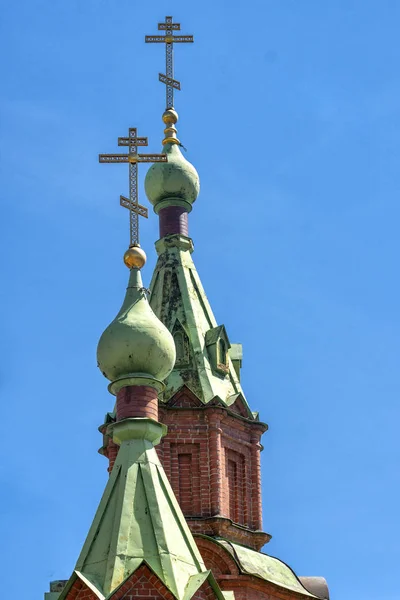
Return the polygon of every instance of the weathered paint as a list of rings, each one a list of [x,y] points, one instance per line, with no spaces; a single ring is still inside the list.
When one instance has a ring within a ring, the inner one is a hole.
[[[153,310],[171,333],[178,324],[186,332],[189,342],[189,360],[187,365],[183,366],[176,365],[172,372],[165,380],[166,387],[164,395],[165,402],[185,384],[203,403],[208,403],[217,396],[229,407],[240,393],[246,402],[236,371],[229,356],[227,374],[216,372],[212,365],[206,343],[207,332],[216,328],[216,334],[220,330],[216,321],[192,259],[193,245],[191,239],[178,235],[172,235],[157,241],[156,248],[159,256],[150,287],[151,292],[150,303]]]
[[[104,376],[108,378],[112,383],[139,375],[144,376],[150,379],[161,380],[171,371],[175,361],[175,346],[171,335],[153,312],[148,302],[147,293],[143,286],[140,271],[134,267],[130,272],[129,282],[124,301],[118,314],[103,333],[99,341],[97,351],[98,365]],[[118,387],[114,385],[111,389]]]
[[[290,567],[282,561],[274,557],[268,555],[261,552],[257,552],[249,548],[221,539],[214,541],[222,546],[234,557],[243,573],[259,577],[286,589],[296,592],[311,598],[317,598],[305,588]]]
[[[154,163],[149,169],[145,178],[145,191],[149,200],[153,205],[156,213],[163,208],[170,206],[183,206],[189,213],[193,203],[199,194],[200,184],[198,173],[192,164],[184,158],[178,145],[176,144],[167,143],[163,148],[163,152],[167,155],[168,161],[164,163]]]
[[[113,425],[114,439],[120,446],[116,461],[75,568],[75,573],[86,581],[99,597],[107,597],[116,589],[145,561],[148,565],[178,600],[188,600],[188,590],[197,590],[193,576],[204,575],[203,580],[212,577],[207,570],[159,460],[153,444],[158,442],[166,428],[154,420],[135,418],[122,420]],[[63,600],[70,586],[68,585],[59,598]]]

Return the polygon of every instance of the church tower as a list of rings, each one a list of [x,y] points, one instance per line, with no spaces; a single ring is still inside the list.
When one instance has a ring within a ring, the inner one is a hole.
[[[241,386],[242,346],[230,341],[226,326],[216,321],[192,258],[194,247],[189,234],[189,215],[201,189],[196,168],[182,156],[177,128],[178,116],[173,103],[174,90],[181,87],[173,77],[172,44],[193,41],[192,36],[179,36],[180,25],[168,17],[158,27],[165,35],[147,36],[146,41],[166,44],[166,74],[159,77],[166,86],[166,109],[163,115],[164,131],[161,154],[140,154],[137,147],[147,145],[147,138],[140,138],[132,127],[127,138],[118,138],[119,145],[128,147],[128,154],[100,155],[100,162],[129,163],[130,198],[121,197],[121,204],[130,210],[130,244],[123,259],[130,272],[126,294],[121,309],[99,339],[97,355],[99,369],[109,381],[108,389],[116,398],[115,409],[110,411],[100,429],[103,435],[102,453],[108,458],[109,478],[73,573],[69,579],[53,582],[45,600],[213,600],[232,600],[330,598],[325,580],[318,577],[299,578],[285,562],[260,551],[272,536],[263,531],[260,469],[261,437],[268,427],[252,410]],[[159,240],[155,243],[158,259],[151,282],[149,299],[140,277],[147,258],[139,243],[139,216],[147,216],[147,209],[138,202],[137,171],[139,162],[151,162],[145,181],[145,192],[159,220]]]

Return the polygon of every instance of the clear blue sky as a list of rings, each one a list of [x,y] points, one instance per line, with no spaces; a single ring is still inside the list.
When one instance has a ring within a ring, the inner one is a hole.
[[[399,427],[400,288],[399,284],[400,92],[399,2],[395,0],[285,0],[136,2],[132,0],[22,0],[3,5],[1,48],[2,76],[1,109],[2,279],[1,313],[3,317],[1,372],[3,406],[1,488],[3,590],[11,587],[26,600],[41,599],[50,579],[69,578],[106,481],[106,460],[95,452],[102,442],[97,427],[114,403],[96,366],[95,350],[100,333],[119,309],[128,274],[121,257],[128,243],[127,213],[118,207],[119,195],[127,193],[127,167],[98,165],[97,153],[119,151],[115,141],[133,125],[150,138],[150,151],[160,151],[165,90],[157,79],[164,66],[163,47],[144,45],[144,35],[156,33],[156,24],[169,13],[182,23],[182,33],[194,33],[195,44],[176,48],[176,76],[183,84],[176,101],[180,137],[201,177],[202,191],[189,220],[196,248],[194,259],[218,321],[225,324],[231,340],[244,345],[243,384],[250,404],[270,426],[262,459],[264,526],[274,537],[265,550],[289,563],[299,575],[325,575],[334,600],[397,600],[400,540]],[[142,242],[150,258],[143,275],[148,285],[155,261],[156,219],[154,213],[142,226]]]

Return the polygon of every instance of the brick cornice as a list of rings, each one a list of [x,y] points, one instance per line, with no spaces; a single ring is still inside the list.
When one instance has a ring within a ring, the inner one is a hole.
[[[200,518],[196,517],[185,517],[193,534],[201,533],[210,537],[221,537],[226,539],[249,547],[255,550],[259,551],[265,544],[269,542],[272,536],[266,532],[254,530],[240,525],[225,517],[216,515],[216,516]]]
[[[171,402],[165,403],[159,400],[159,410],[188,412],[193,411],[204,411],[211,414],[220,414],[224,416],[229,416],[240,421],[250,424],[255,430],[259,430],[261,436],[268,428],[268,424],[260,421],[245,417],[236,412],[231,410],[226,406],[217,406],[209,404],[198,406],[189,406],[185,407],[179,406],[174,406]]]

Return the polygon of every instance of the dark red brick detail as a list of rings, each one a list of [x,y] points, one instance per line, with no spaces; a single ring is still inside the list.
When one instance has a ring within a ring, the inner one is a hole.
[[[155,388],[148,386],[129,386],[123,388],[118,392],[116,405],[117,419],[118,421],[130,417],[136,417],[151,418],[158,421],[158,394]]]
[[[183,512],[188,516],[199,516],[201,513],[200,480],[200,464],[199,460],[200,454],[200,444],[171,444],[170,451],[174,466],[171,475],[171,484]],[[177,461],[178,469],[174,468]]]
[[[176,394],[169,399],[167,405],[168,407],[185,408],[192,408],[196,407],[200,408],[204,406],[200,399],[188,388],[184,385]]]
[[[225,574],[226,575],[239,575],[239,569],[237,563],[229,553],[218,544],[212,541],[211,539],[195,535],[195,539],[197,546],[204,561],[206,568],[212,570],[214,576]]]
[[[66,600],[98,600],[98,598],[93,591],[88,588],[87,585],[78,578],[74,583],[66,596]]]
[[[172,594],[148,566],[143,564],[133,573],[121,587],[117,589],[115,593],[111,596],[111,600],[175,600]]]
[[[260,438],[261,436],[259,432],[254,432],[250,439],[251,467],[251,490],[261,490],[261,468],[260,459],[261,449]],[[261,493],[252,494],[251,513],[251,523],[253,528],[260,530],[262,529],[262,508]]]
[[[109,461],[108,471],[110,475],[114,465],[118,453],[119,447],[110,437],[108,444],[107,450],[107,454]]]
[[[238,397],[232,405],[229,406],[230,410],[236,412],[242,416],[249,418],[250,416],[242,398],[240,394]]]
[[[216,595],[213,589],[208,581],[206,580],[196,592],[193,596],[193,600],[211,600],[216,598]]]
[[[228,448],[226,451],[226,456],[225,460],[228,494],[229,518],[234,522],[248,525],[248,521],[247,517],[248,511],[246,493],[246,476],[243,455]]]
[[[179,234],[188,237],[188,214],[185,208],[177,206],[170,206],[159,210],[159,223],[160,239],[168,235]]]

